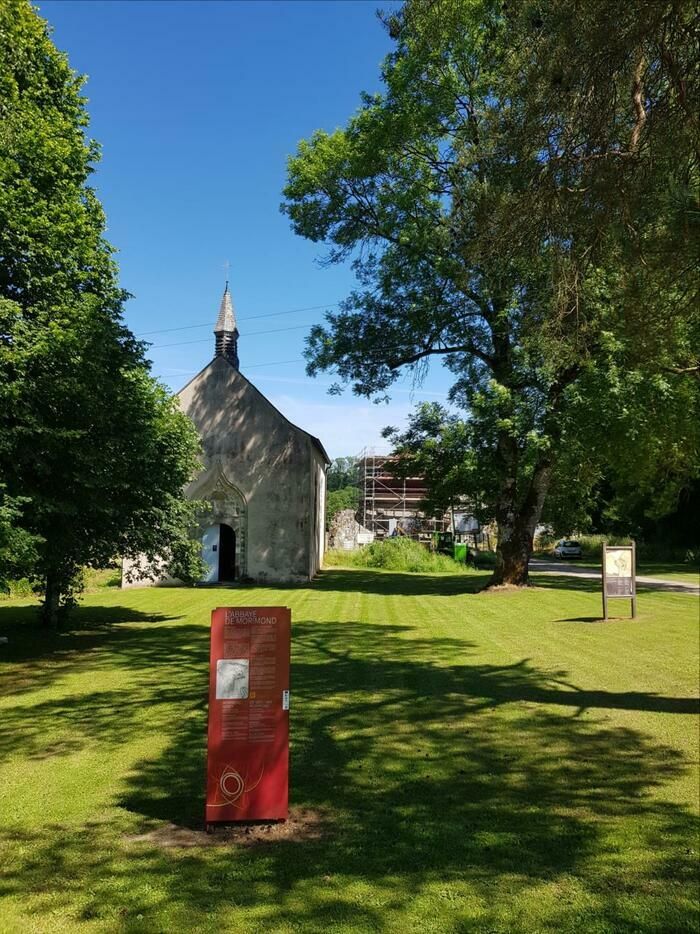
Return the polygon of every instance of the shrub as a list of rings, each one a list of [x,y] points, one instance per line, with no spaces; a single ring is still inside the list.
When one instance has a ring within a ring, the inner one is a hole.
[[[602,546],[604,542],[610,545],[630,545],[632,540],[629,536],[621,536],[597,534],[598,535],[591,534],[580,536],[572,536],[572,538],[580,543],[582,549],[582,553],[585,558],[596,559],[600,559],[602,552]]]
[[[0,599],[8,598],[20,598],[35,597],[35,591],[33,583],[26,578],[13,580],[7,581],[7,585],[5,590],[0,591]]]
[[[496,566],[496,553],[492,551],[479,551],[475,553],[475,566],[479,569],[490,569]]]
[[[327,566],[342,566],[374,568],[380,568],[394,571],[432,573],[450,573],[469,572],[469,568],[445,555],[431,552],[426,547],[411,539],[399,537],[376,542],[355,551],[340,550],[327,552],[324,561]]]
[[[120,587],[121,583],[121,569],[118,567],[110,567],[102,569],[86,569],[85,574],[85,586],[87,590],[97,590]]]
[[[621,536],[598,534],[589,534],[581,535],[573,534],[569,536],[554,536],[544,535],[538,536],[536,543],[536,550],[541,553],[551,555],[557,543],[564,537],[578,542],[581,546],[583,558],[599,559],[602,552],[602,546],[605,541],[610,545],[627,545],[631,543],[631,539],[627,536]]]

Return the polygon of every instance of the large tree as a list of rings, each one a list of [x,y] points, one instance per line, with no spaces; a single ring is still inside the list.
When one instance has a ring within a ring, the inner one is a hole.
[[[489,503],[499,534],[495,583],[525,583],[534,534],[563,451],[577,440],[575,413],[599,411],[620,423],[620,405],[611,413],[610,393],[634,393],[633,372],[683,381],[698,368],[692,340],[694,296],[687,283],[694,200],[697,196],[697,121],[688,102],[697,83],[690,9],[680,2],[633,5],[492,0],[411,0],[384,21],[397,45],[383,66],[384,94],[364,95],[361,108],[342,131],[315,133],[290,161],[285,208],[298,234],[329,245],[332,263],[352,259],[360,287],[309,335],[309,373],[332,369],[360,395],[386,394],[402,369],[411,367],[419,378],[430,358],[442,359],[455,378],[451,400],[468,411],[481,475],[488,478]]]
[[[99,566],[119,555],[141,552],[178,561],[181,574],[196,572],[197,556],[186,535],[192,512],[181,493],[196,467],[198,441],[194,427],[149,373],[143,347],[123,324],[122,309],[126,296],[119,286],[111,248],[105,240],[103,211],[88,181],[99,152],[95,144],[84,136],[88,120],[80,80],[51,41],[47,26],[25,0],[2,0],[0,7],[0,484],[0,558],[9,574],[23,573],[35,579],[44,595],[44,620],[54,624],[61,606],[69,604],[84,565]]]

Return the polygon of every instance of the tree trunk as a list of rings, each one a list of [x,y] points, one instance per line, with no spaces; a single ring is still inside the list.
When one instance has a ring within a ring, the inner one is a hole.
[[[526,489],[522,488],[520,477],[523,467],[518,443],[509,429],[499,430],[496,451],[496,463],[500,478],[500,488],[496,504],[495,515],[498,531],[496,564],[490,586],[506,585],[525,586],[528,582],[528,565],[533,549],[535,530],[540,521],[546,496],[549,489],[556,447],[561,438],[560,408],[564,389],[577,377],[579,366],[575,364],[559,374],[557,381],[549,388],[542,434],[550,442],[540,455]],[[504,327],[502,317],[497,316],[492,332],[494,348],[494,376],[503,387],[513,389],[514,369],[510,335]],[[512,411],[506,406],[501,415],[509,420],[512,416]],[[513,391],[523,392],[522,387]]]
[[[44,601],[41,610],[41,622],[43,627],[55,629],[58,627],[59,613],[60,591],[56,577],[50,572],[46,575]]]
[[[528,582],[528,567],[533,549],[535,530],[540,521],[545,498],[549,487],[552,469],[552,459],[544,455],[534,470],[523,505],[519,507],[516,498],[516,485],[511,482],[506,482],[501,494],[500,507],[497,519],[499,541],[498,539],[496,564],[490,586],[510,585],[525,586]]]
[[[496,563],[490,584],[492,586],[498,586],[507,584],[517,586],[525,586],[528,582],[528,565],[532,552],[533,538],[525,532],[517,521],[509,525],[498,524],[498,543],[496,557]]]

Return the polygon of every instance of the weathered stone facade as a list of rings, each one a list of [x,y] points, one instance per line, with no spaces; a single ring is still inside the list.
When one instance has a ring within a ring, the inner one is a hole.
[[[323,555],[327,457],[319,441],[291,423],[223,356],[218,356],[178,394],[182,409],[192,418],[202,438],[205,468],[187,490],[191,498],[210,502],[213,512],[204,520],[208,527],[222,523],[229,525],[235,533],[236,579],[252,579],[260,582],[307,580],[319,570]]]
[[[337,511],[331,523],[328,535],[328,547],[332,549],[353,550],[374,540],[374,534],[362,526],[356,519],[354,510],[350,509]]]
[[[211,504],[198,532],[203,544],[202,556],[207,566],[204,582],[256,581],[260,583],[304,581],[314,576],[320,568],[324,553],[326,477],[328,458],[319,440],[288,421],[238,369],[238,331],[227,285],[216,327],[216,357],[177,394],[181,406],[197,427],[203,446],[203,470],[185,491],[190,498]],[[148,586],[150,580],[130,581],[123,577],[123,586]]]

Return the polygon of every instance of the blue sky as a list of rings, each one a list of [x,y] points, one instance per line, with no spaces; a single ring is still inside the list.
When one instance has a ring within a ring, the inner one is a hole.
[[[293,421],[320,437],[332,457],[355,453],[366,444],[383,448],[379,430],[386,424],[402,424],[412,405],[421,399],[442,400],[450,381],[438,365],[414,394],[410,380],[398,386],[389,405],[378,406],[345,393],[341,398],[326,395],[331,375],[308,379],[301,356],[309,325],[323,317],[323,306],[342,300],[354,283],[350,269],[319,266],[325,250],[294,235],[279,208],[288,157],[313,130],[341,127],[358,105],[360,90],[380,90],[380,64],[391,43],[375,14],[379,0],[256,2],[141,2],[46,0],[38,9],[52,26],[55,44],[67,53],[74,69],[89,76],[85,90],[91,120],[90,133],[102,144],[102,159],[93,180],[108,216],[108,238],[117,247],[122,285],[134,295],[125,312],[130,329],[150,341],[154,372],[175,391],[210,360],[213,350],[213,327],[229,261],[231,289],[239,321],[241,370]]]

